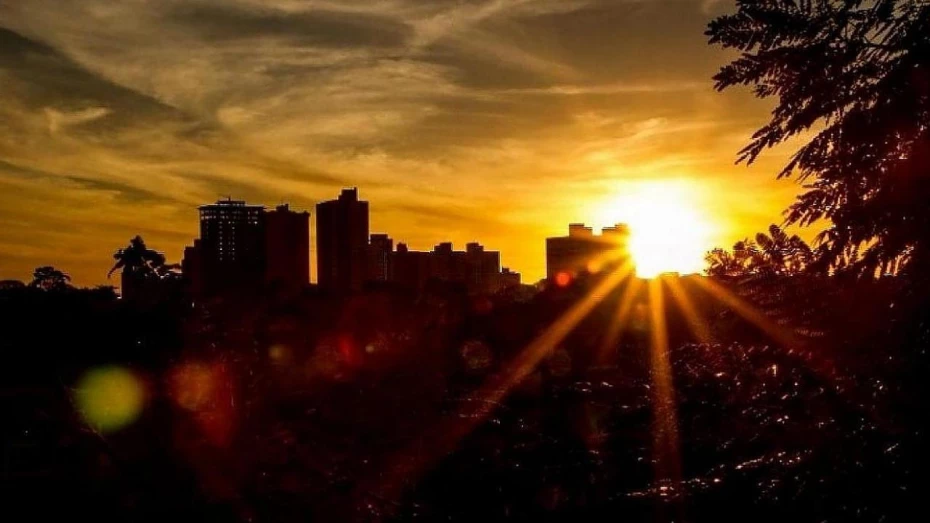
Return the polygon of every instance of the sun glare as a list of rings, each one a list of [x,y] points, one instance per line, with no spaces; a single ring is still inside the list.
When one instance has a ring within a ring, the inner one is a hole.
[[[713,245],[711,224],[697,204],[700,195],[696,187],[688,183],[671,181],[667,182],[647,182],[627,188],[607,203],[599,214],[599,221],[604,224],[626,223],[630,226],[631,235],[629,247],[638,277],[650,278],[666,272],[674,272],[685,274],[700,272],[704,266],[704,253]]]

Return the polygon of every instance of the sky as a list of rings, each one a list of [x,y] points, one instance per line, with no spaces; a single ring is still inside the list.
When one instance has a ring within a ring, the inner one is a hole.
[[[727,0],[0,0],[0,279],[29,279],[34,266],[55,265],[81,285],[106,284],[113,252],[137,233],[174,263],[198,232],[196,206],[228,196],[270,206],[285,202],[301,210],[337,196],[342,187],[359,186],[361,198],[370,201],[372,232],[385,232],[414,249],[427,249],[444,240],[461,247],[473,240],[502,252],[502,262],[532,283],[545,275],[545,237],[566,234],[568,222],[586,222],[599,228],[627,218],[627,209],[667,208],[670,203],[640,199],[672,194],[702,221],[701,246],[725,246],[777,222],[800,188],[791,181],[774,179],[791,149],[771,151],[752,166],[733,165],[738,151],[767,119],[772,103],[754,99],[749,89],[714,92],[712,76],[733,54],[708,45],[703,33],[709,20],[734,8]]]

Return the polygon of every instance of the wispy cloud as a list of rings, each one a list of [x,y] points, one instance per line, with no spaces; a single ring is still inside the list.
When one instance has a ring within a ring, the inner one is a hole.
[[[667,93],[708,89],[707,82],[687,81],[656,83],[639,83],[617,82],[605,84],[583,85],[573,85],[569,84],[530,88],[521,88],[502,90],[502,93],[522,95],[529,94],[538,94],[562,96],[634,94]]]
[[[0,0],[0,224],[0,277],[21,277],[39,263],[66,263],[81,283],[98,282],[112,250],[136,230],[150,235],[149,242],[178,258],[186,234],[196,234],[195,205],[227,193],[271,204],[284,199],[304,207],[356,183],[375,204],[374,227],[428,246],[444,239],[460,242],[488,238],[509,246],[519,259],[503,259],[532,278],[542,274],[541,237],[582,212],[585,198],[630,178],[689,175],[756,189],[758,184],[729,165],[739,143],[767,107],[712,92],[709,78],[723,59],[704,44],[705,9],[721,10],[724,4],[695,0],[159,0]],[[3,252],[19,243],[24,246],[11,256]],[[788,197],[787,189],[773,197],[778,203]],[[60,233],[63,223],[75,234]]]
[[[92,107],[76,111],[68,112],[60,111],[49,107],[43,109],[48,122],[49,133],[56,133],[63,127],[77,125],[99,119],[111,113],[110,109],[103,107]]]

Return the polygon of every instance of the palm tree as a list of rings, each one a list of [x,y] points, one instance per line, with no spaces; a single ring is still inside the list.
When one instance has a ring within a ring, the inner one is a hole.
[[[161,280],[170,280],[172,281],[181,279],[181,264],[162,264],[154,268],[154,274]]]
[[[147,248],[143,239],[138,235],[131,239],[129,244],[126,248],[118,249],[113,256],[116,262],[107,274],[108,279],[116,270],[121,270],[121,282],[122,294],[124,298],[130,298],[138,291],[140,286],[149,278],[161,278],[166,269],[164,255],[154,250]]]
[[[116,271],[122,269],[123,273],[129,272],[134,273],[155,274],[159,267],[165,265],[165,259],[164,255],[146,247],[145,243],[141,236],[136,235],[130,242],[128,247],[116,251],[113,256],[116,261],[115,265],[108,271],[108,278]]]
[[[50,266],[43,266],[35,269],[32,282],[30,283],[30,287],[37,288],[46,291],[57,291],[69,289],[71,277],[67,274]]]

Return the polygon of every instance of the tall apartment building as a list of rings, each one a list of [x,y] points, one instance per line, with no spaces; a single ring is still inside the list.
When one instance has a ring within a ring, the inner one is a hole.
[[[200,238],[195,244],[197,262],[200,270],[199,274],[186,273],[197,279],[195,286],[207,295],[229,290],[256,289],[262,285],[264,273],[264,207],[259,205],[247,205],[245,201],[227,199],[218,201],[214,204],[199,206],[200,228]]]
[[[265,228],[265,252],[266,260],[265,283],[282,289],[300,289],[310,283],[310,229],[309,225],[310,213],[306,211],[300,212],[292,211],[286,203],[264,214]]]
[[[343,189],[338,199],[317,204],[317,260],[318,282],[321,287],[337,291],[357,290],[361,288],[367,277],[367,272],[369,229],[369,210],[368,201],[359,201],[357,188]]]
[[[384,282],[411,289],[422,289],[430,280],[461,283],[471,292],[494,292],[502,288],[504,280],[500,267],[500,252],[487,251],[479,243],[469,243],[464,251],[455,251],[451,242],[439,243],[431,252],[410,251],[405,243],[398,243],[395,251],[393,239],[386,234],[369,234],[369,202],[359,200],[357,188],[343,190],[337,199],[319,203],[317,207],[317,231],[316,235],[318,283],[323,288],[342,292],[360,290],[367,282]],[[509,272],[506,278],[507,284],[519,283],[519,274]]]
[[[393,251],[393,240],[386,234],[372,234],[369,241],[367,257],[367,270],[366,281],[377,282],[388,282],[393,280],[393,265],[392,261]]]
[[[200,238],[194,240],[194,244],[185,248],[182,270],[193,296],[204,296],[241,291],[256,291],[269,284],[296,289],[302,288],[309,280],[309,213],[292,212],[285,204],[267,213],[262,205],[249,205],[239,200],[227,199],[199,207],[200,221]]]

